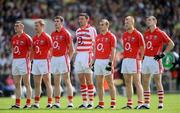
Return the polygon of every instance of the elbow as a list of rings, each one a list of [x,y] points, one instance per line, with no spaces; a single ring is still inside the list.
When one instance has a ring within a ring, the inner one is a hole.
[[[170,41],[170,44],[169,44],[171,48],[172,49],[173,49],[175,45],[173,41]]]

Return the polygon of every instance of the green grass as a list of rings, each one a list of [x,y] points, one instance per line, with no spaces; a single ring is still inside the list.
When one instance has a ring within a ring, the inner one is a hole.
[[[158,103],[158,99],[156,95],[151,95],[151,109],[149,110],[123,110],[119,108],[123,107],[126,103],[126,98],[121,96],[117,96],[117,108],[118,109],[114,110],[109,109],[110,100],[109,96],[105,96],[105,109],[101,110],[94,110],[96,109],[89,110],[85,110],[77,109],[77,108],[81,103],[81,98],[80,96],[76,96],[74,99],[74,105],[76,108],[71,110],[67,110],[66,108],[67,102],[65,97],[62,97],[61,100],[61,104],[62,108],[57,110],[53,110],[45,109],[47,98],[45,97],[41,98],[40,107],[40,109],[36,110],[28,109],[30,110],[22,110],[24,109],[18,110],[9,110],[9,108],[13,103],[14,105],[14,99],[8,98],[0,98],[0,113],[93,113],[131,113],[129,112],[134,113],[180,113],[180,94],[166,94],[165,96],[164,105],[164,109],[162,110],[158,110],[157,107]],[[137,96],[134,96],[134,107],[136,104]],[[97,96],[95,99],[95,103],[93,104],[97,105],[98,101],[98,99]],[[24,105],[25,103],[25,99],[22,99],[21,105]]]

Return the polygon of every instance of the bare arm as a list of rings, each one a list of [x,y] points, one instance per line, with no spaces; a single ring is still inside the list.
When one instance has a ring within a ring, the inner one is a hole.
[[[174,47],[175,46],[173,41],[170,39],[168,40],[170,40],[164,52],[165,54],[171,51]]]
[[[73,45],[72,40],[68,46],[69,50],[68,49],[68,53],[70,60],[71,60],[75,51]]]

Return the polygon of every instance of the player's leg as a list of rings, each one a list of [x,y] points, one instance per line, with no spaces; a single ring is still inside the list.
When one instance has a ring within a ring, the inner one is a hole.
[[[61,87],[60,89],[61,81],[61,75],[59,74],[55,74],[54,77],[54,91],[55,101],[55,105],[54,103],[53,107],[58,108],[60,107],[60,100],[61,96],[60,98],[61,94]]]
[[[67,90],[67,94],[68,102],[68,106],[66,107],[71,108],[73,108],[73,90],[70,78],[70,73],[68,72],[66,73],[65,74],[64,72],[63,77]]]
[[[151,95],[150,90],[150,82],[151,78],[150,74],[143,74],[142,76],[142,80],[144,92],[144,105],[146,109],[149,109],[150,107],[150,93]]]
[[[98,96],[99,100],[99,104],[94,108],[99,109],[104,108],[104,97],[103,99],[104,93],[104,76],[102,75],[96,75],[96,81]]]
[[[32,90],[30,80],[30,75],[24,75],[23,78],[23,82],[26,88],[26,96],[27,100],[26,101],[26,106],[25,104],[24,108],[30,108],[31,106],[31,100]]]
[[[16,99],[15,101],[15,105],[14,105],[10,108],[20,108],[20,100],[22,92],[21,82],[22,80],[22,76],[20,75],[14,75],[13,78],[16,89],[15,90]]]
[[[34,105],[31,106],[34,108],[39,108],[39,104],[41,92],[41,87],[42,79],[42,75],[34,75],[33,80],[34,78],[34,85],[35,95],[35,99],[34,97],[35,101]]]
[[[87,89],[88,91],[86,81],[84,74],[85,73],[78,73],[78,76],[80,84],[80,89],[82,98],[83,104],[78,107],[81,108],[86,108],[87,106]]]
[[[134,109],[141,109],[143,104],[143,89],[141,81],[141,74],[137,73],[139,74],[133,74],[133,80],[135,85],[138,98],[138,106]]]
[[[47,104],[46,108],[51,108],[52,106],[52,96],[53,90],[52,92],[51,78],[51,74],[48,73],[43,75],[43,80],[45,84],[46,88],[46,90],[48,98],[48,106]]]
[[[126,106],[121,109],[127,109],[125,108],[129,109],[132,109],[133,99],[132,101],[133,89],[133,85],[132,87],[133,80],[133,76],[130,74],[123,74],[125,81],[126,91],[127,97],[128,103],[127,101],[127,106]]]
[[[162,109],[163,107],[164,94],[164,90],[162,84],[162,74],[155,74],[154,76],[154,80],[157,88],[157,92],[159,100],[159,102],[158,109]]]
[[[84,73],[84,74],[86,81],[88,89],[89,105],[87,107],[88,109],[92,109],[94,105],[94,88],[92,76],[92,73]]]
[[[113,110],[115,108],[116,104],[116,92],[113,80],[113,75],[108,75],[106,76],[105,77],[105,78],[108,84],[111,98],[111,106],[110,106]]]

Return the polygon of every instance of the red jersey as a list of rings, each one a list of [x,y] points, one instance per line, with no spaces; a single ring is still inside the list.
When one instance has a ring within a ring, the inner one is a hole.
[[[11,44],[13,49],[13,58],[27,58],[30,56],[28,55],[31,45],[32,47],[32,41],[31,37],[24,32],[18,37],[18,35],[14,35],[11,40]]]
[[[78,42],[76,50],[78,52],[92,52],[93,47],[92,46],[92,45],[95,40],[96,35],[97,37],[96,29],[93,27],[89,25],[86,26],[86,27],[82,29],[83,28],[78,28],[76,32],[77,42]]]
[[[71,42],[71,35],[65,28],[61,28],[61,29],[58,33],[58,31],[53,32],[51,35],[53,43],[53,56],[61,56],[66,54],[67,52],[68,46]]]
[[[116,39],[115,35],[108,31],[105,35],[102,34],[98,34],[97,38],[96,36],[95,45],[95,58],[98,59],[108,59],[110,56],[112,51],[112,47],[116,47]]]
[[[34,59],[45,59],[49,58],[49,50],[50,50],[52,46],[52,42],[51,37],[46,33],[44,32],[43,31],[39,37],[36,35],[33,37],[33,45],[34,55]]]
[[[122,40],[123,40],[124,54],[124,58],[139,58],[140,48],[142,46],[146,47],[145,46],[145,45],[144,43],[142,34],[137,30],[135,29],[132,33],[128,33],[128,32],[123,33]]]
[[[154,28],[156,29],[152,32],[151,33],[149,29],[147,29],[144,34],[144,39],[146,44],[145,55],[148,56],[153,56],[158,55],[161,51],[162,53],[162,48],[164,43],[168,43],[170,40],[169,36],[163,31],[158,28]]]

